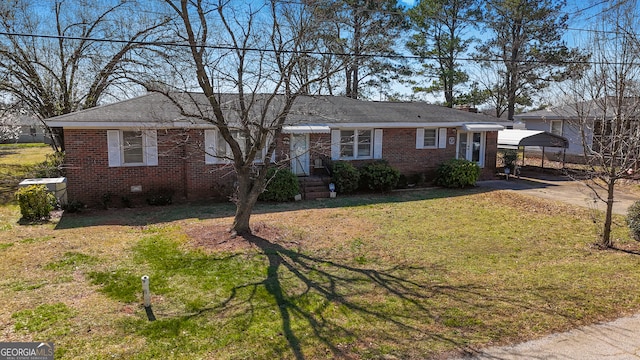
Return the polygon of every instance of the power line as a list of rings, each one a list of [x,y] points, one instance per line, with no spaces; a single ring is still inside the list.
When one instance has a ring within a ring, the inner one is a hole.
[[[400,60],[437,60],[441,58],[435,56],[426,56],[399,54],[362,54],[344,53],[329,51],[305,50],[278,50],[253,47],[239,47],[231,45],[197,45],[195,46],[215,50],[270,53],[297,54],[307,55],[349,57],[366,58],[380,58]],[[172,47],[178,47],[189,48],[193,46],[183,43],[155,41],[127,40],[107,39],[87,37],[52,35],[22,33],[8,32],[0,32],[1,36],[9,36],[63,40],[71,40],[125,44],[133,44],[145,46]],[[453,60],[459,61],[472,62],[504,62],[504,60],[499,58],[491,59],[479,59],[471,57],[458,57]],[[560,61],[564,64],[596,64],[592,61]],[[551,62],[540,60],[523,60],[517,62],[530,64],[543,63],[549,63]]]

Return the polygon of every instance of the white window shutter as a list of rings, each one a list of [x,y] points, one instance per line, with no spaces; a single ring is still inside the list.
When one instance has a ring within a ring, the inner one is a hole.
[[[374,146],[373,155],[374,159],[382,159],[382,147],[383,133],[383,129],[375,129],[374,132]]]
[[[340,134],[340,130],[332,130],[331,133],[331,156],[332,160],[339,160],[340,156],[340,143],[341,139]]]
[[[213,164],[217,162],[215,155],[216,148],[217,130],[204,130],[204,140],[205,162],[207,164]]]
[[[157,130],[145,130],[143,132],[146,155],[146,166],[158,166],[158,157],[157,134]]]
[[[441,148],[446,148],[447,140],[447,128],[439,128],[438,131],[439,131],[438,138],[438,147]]]
[[[116,167],[121,166],[120,131],[118,130],[107,130],[108,155],[108,161],[109,167]]]
[[[424,148],[424,129],[422,128],[417,128],[416,131],[416,149],[420,149]]]

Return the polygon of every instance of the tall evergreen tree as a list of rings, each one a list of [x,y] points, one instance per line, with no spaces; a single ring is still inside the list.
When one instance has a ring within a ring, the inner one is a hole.
[[[360,98],[363,94],[363,84],[372,87],[380,87],[390,82],[392,77],[399,71],[398,66],[390,58],[397,54],[395,49],[396,43],[407,23],[403,9],[399,7],[396,0],[307,0],[306,4],[314,5],[316,16],[325,18],[327,24],[323,30],[323,36],[329,49],[340,57],[342,62],[348,64],[340,81],[334,83],[328,91],[333,94],[336,88],[343,88],[346,96],[352,98]]]
[[[411,24],[415,32],[407,44],[408,49],[415,55],[423,58],[422,69],[417,73],[436,79],[427,87],[417,86],[413,87],[414,92],[443,92],[446,106],[451,107],[456,103],[454,88],[458,85],[464,84],[469,78],[458,60],[460,56],[466,53],[472,41],[472,37],[466,36],[465,30],[477,22],[479,14],[477,0],[421,0],[416,6],[408,11]]]
[[[491,0],[486,2],[483,14],[485,28],[491,35],[478,49],[477,58],[487,66],[490,62],[498,62],[497,82],[505,89],[507,119],[514,119],[516,104],[526,104],[535,92],[546,87],[553,81],[561,81],[573,76],[580,76],[588,55],[575,48],[569,48],[562,39],[562,35],[567,29],[568,16],[563,12],[566,0]]]

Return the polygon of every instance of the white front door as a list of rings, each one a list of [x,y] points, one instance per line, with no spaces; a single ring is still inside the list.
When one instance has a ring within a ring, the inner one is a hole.
[[[480,167],[484,167],[485,143],[485,132],[458,132],[458,139],[457,158],[476,162]]]
[[[301,176],[308,176],[310,167],[309,144],[309,134],[292,134],[290,143],[291,165],[291,171],[295,174]]]

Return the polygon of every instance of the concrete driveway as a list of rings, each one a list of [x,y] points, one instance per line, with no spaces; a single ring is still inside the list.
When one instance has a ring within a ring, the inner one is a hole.
[[[547,199],[565,202],[570,204],[604,211],[606,208],[606,204],[598,200],[593,189],[587,186],[584,182],[576,181],[566,176],[559,176],[542,173],[537,174],[528,174],[519,178],[515,178],[495,180],[480,181],[476,184],[480,187],[495,189],[516,191],[520,193]],[[640,199],[640,197],[618,191],[616,191],[614,197],[614,202],[613,213],[626,215],[628,207],[636,201]],[[603,189],[598,189],[598,193],[606,199],[606,191]]]

